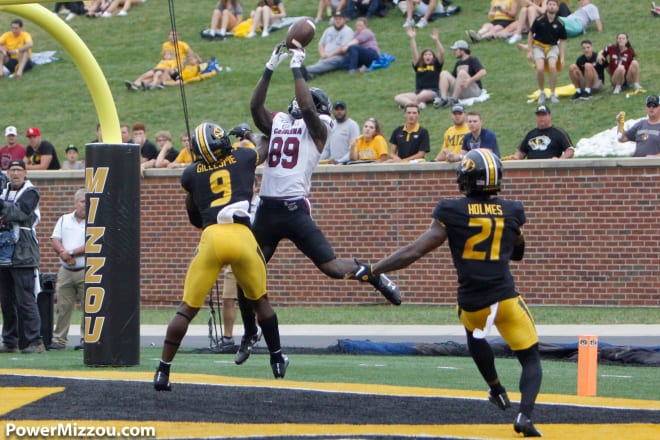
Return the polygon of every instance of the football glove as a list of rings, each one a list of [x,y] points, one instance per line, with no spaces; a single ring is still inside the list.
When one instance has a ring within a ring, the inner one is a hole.
[[[289,49],[289,53],[291,53],[292,54],[290,62],[290,67],[293,68],[300,68],[305,60],[306,54],[304,47],[299,49]]]
[[[266,68],[272,71],[274,71],[285,58],[289,55],[284,41],[282,41],[275,47],[268,62],[266,64]]]
[[[361,282],[369,282],[375,280],[377,277],[373,274],[372,269],[372,265],[361,263],[356,257],[354,260],[357,266],[357,268],[352,271],[348,273],[343,277],[346,279],[355,279]]]
[[[241,139],[244,139],[251,130],[249,129],[251,128],[244,126],[246,125],[241,124],[241,125],[234,127],[228,134],[228,135],[232,135],[237,137]]]

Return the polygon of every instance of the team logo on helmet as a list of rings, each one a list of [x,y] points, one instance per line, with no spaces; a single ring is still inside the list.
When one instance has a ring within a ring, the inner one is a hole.
[[[457,181],[460,191],[468,195],[475,194],[495,194],[501,190],[502,168],[500,159],[488,149],[476,149],[469,152],[465,157],[457,170]]]
[[[196,160],[201,160],[210,165],[216,163],[225,156],[231,153],[232,147],[231,141],[223,128],[215,124],[206,122],[197,126],[194,131],[192,137],[192,150],[195,156]]]

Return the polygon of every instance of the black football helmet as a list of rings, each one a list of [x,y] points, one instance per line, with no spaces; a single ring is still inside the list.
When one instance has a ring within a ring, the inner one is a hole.
[[[232,150],[232,143],[228,135],[223,128],[218,125],[208,122],[204,122],[196,127],[192,135],[192,152],[196,160],[201,160],[209,165],[214,164],[224,157],[230,154]]]
[[[501,189],[501,182],[503,173],[501,160],[490,150],[478,148],[467,153],[461,162],[457,170],[457,181],[460,191],[467,195],[475,195],[479,196],[488,195],[496,195]]]
[[[317,113],[329,115],[330,113],[330,100],[327,94],[321,89],[313,86],[310,90]],[[288,107],[288,112],[294,119],[298,119],[302,118],[302,113],[295,97],[294,97],[290,103]]]

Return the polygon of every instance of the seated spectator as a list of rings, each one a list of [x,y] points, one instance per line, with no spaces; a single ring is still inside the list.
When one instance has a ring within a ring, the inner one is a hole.
[[[26,130],[26,134],[29,144],[26,150],[26,170],[60,170],[60,164],[55,147],[49,141],[43,140],[39,128],[35,127],[31,127]]]
[[[16,18],[11,21],[11,30],[0,35],[0,77],[5,76],[21,78],[24,72],[31,70],[34,65],[32,61],[32,53],[33,41],[31,35],[27,32],[23,30],[23,20]]]
[[[179,154],[179,151],[173,148],[172,137],[169,131],[160,131],[156,133],[156,142],[159,147],[159,153],[153,165],[154,168],[166,168],[175,161]],[[146,162],[143,167],[148,168]]]
[[[407,104],[404,109],[405,115],[405,124],[396,128],[392,133],[390,139],[390,156],[389,161],[394,162],[410,161],[424,159],[426,153],[430,152],[430,142],[428,130],[420,125],[418,121],[419,117],[419,107],[415,104]]]
[[[437,161],[458,162],[462,159],[460,158],[463,144],[464,135],[470,132],[469,128],[465,122],[465,115],[464,106],[457,104],[452,107],[452,119],[453,125],[446,130],[443,137],[443,144],[440,151],[434,160]]]
[[[100,16],[105,18],[112,17],[115,12],[117,16],[126,16],[131,7],[134,2],[135,4],[137,0],[111,0],[110,4]]]
[[[520,0],[520,9],[518,15],[518,19],[505,28],[502,33],[504,37],[506,37],[509,44],[515,44],[522,39],[522,34],[528,32],[536,18],[542,15],[546,12],[547,4],[547,0]]]
[[[467,42],[463,40],[458,40],[451,47],[457,60],[452,72],[442,71],[440,77],[440,96],[433,101],[436,108],[445,107],[452,107],[457,104],[459,99],[472,98],[480,96],[482,92],[482,85],[481,80],[487,73],[486,69],[482,66],[478,58],[471,56],[471,51]]]
[[[21,160],[25,162],[26,151],[26,147],[18,142],[18,133],[15,126],[7,126],[4,133],[7,144],[0,148],[0,168],[3,170],[7,170],[10,160]]]
[[[550,108],[547,105],[543,104],[536,107],[535,111],[537,127],[528,132],[519,146],[517,151],[512,155],[505,157],[505,159],[514,159],[519,160],[527,158],[530,159],[569,159],[573,157],[574,153],[574,146],[569,136],[563,129],[553,126],[551,112]]]
[[[217,2],[212,14],[210,29],[202,30],[201,37],[212,40],[217,36],[224,40],[227,33],[232,31],[236,25],[243,21],[243,8],[240,0],[221,0]]]
[[[175,160],[168,165],[167,168],[184,168],[193,162],[192,154],[190,148],[190,139],[187,133],[185,131],[181,136],[181,143],[182,147],[181,151],[178,155]]]
[[[260,26],[262,29],[261,37],[269,37],[269,29],[272,24],[278,24],[287,16],[283,1],[284,0],[259,0],[256,9],[249,14],[253,20],[251,31],[248,33],[247,38],[251,38],[256,36],[256,31]]]
[[[490,150],[499,157],[500,155],[497,139],[495,133],[488,129],[482,128],[482,122],[481,113],[473,111],[467,114],[467,124],[470,132],[465,135],[463,139],[463,143],[460,160],[462,160],[464,155],[471,150],[479,148],[485,148]]]
[[[539,88],[538,104],[544,104],[546,99],[545,86],[545,72],[549,72],[550,94],[550,101],[557,104],[560,100],[556,95],[557,72],[564,66],[566,39],[566,30],[557,15],[559,0],[548,0],[546,12],[533,23],[528,36],[528,43],[527,58],[535,63],[536,77]]]
[[[604,66],[597,63],[597,55],[593,50],[593,46],[591,41],[587,39],[581,42],[582,55],[578,57],[575,63],[569,66],[569,75],[576,91],[572,98],[573,99],[589,100],[593,93],[597,92],[603,89],[604,81]]]
[[[337,8],[340,11],[346,16],[351,19],[358,17],[365,17],[369,19],[373,17],[386,17],[387,9],[384,0],[340,0],[339,4]]]
[[[657,95],[649,95],[646,100],[646,110],[648,118],[638,121],[633,127],[619,134],[618,141],[623,142],[633,141],[636,142],[636,147],[632,157],[641,157],[660,156],[660,112],[659,108],[660,102],[660,97]],[[617,114],[617,124],[623,126],[623,113]]]
[[[483,24],[479,31],[469,29],[465,31],[466,35],[470,38],[473,43],[477,43],[485,39],[492,40],[498,37],[505,37],[501,32],[515,21],[518,10],[518,0],[491,0],[488,16],[488,22]]]
[[[322,74],[341,69],[345,69],[347,65],[347,57],[344,46],[348,45],[353,38],[354,33],[352,29],[346,25],[346,17],[339,13],[335,13],[332,26],[325,29],[318,43],[318,50],[320,57],[319,61],[303,69],[306,80],[311,80]]]
[[[597,58],[599,64],[607,66],[607,70],[610,76],[613,94],[619,94],[623,88],[632,84],[635,90],[640,90],[642,87],[639,82],[640,74],[640,66],[633,48],[626,33],[618,33],[616,43],[608,45],[598,53]]]
[[[431,34],[431,39],[436,43],[437,55],[431,48],[426,48],[422,50],[421,55],[418,51],[416,41],[416,32],[412,27],[408,27],[407,33],[410,38],[410,43],[412,58],[412,66],[415,73],[415,93],[403,93],[394,97],[395,101],[399,106],[404,107],[408,104],[415,104],[420,108],[425,108],[427,103],[431,102],[440,95],[439,88],[439,81],[444,59],[444,48],[438,37],[439,32],[438,29],[434,29]]]
[[[325,13],[328,18],[330,18],[331,22],[330,24],[334,24],[334,18],[337,14],[336,13],[341,0],[319,0],[317,12],[314,22],[318,24],[323,20],[323,14]],[[343,15],[341,13],[337,15]]]
[[[329,164],[344,164],[350,160],[351,140],[356,139],[360,133],[358,124],[352,119],[347,116],[347,104],[343,101],[339,100],[333,104],[332,111],[335,121],[334,126],[329,134],[323,151],[319,160]]]
[[[570,15],[570,1],[572,0],[560,0],[559,9],[558,15],[561,17],[566,17]],[[580,0],[578,0],[579,3]]]
[[[388,159],[388,154],[387,143],[383,135],[382,130],[376,118],[370,118],[364,123],[362,135],[352,140],[351,144],[350,161],[368,161],[383,162]]]
[[[368,28],[367,19],[363,17],[356,19],[355,30],[352,40],[343,47],[343,51],[347,54],[347,58],[345,62],[345,66],[348,70],[348,75],[354,75],[358,70],[363,71],[370,66],[373,61],[377,60],[380,56],[380,50],[374,33]]]
[[[79,155],[78,149],[75,145],[71,144],[65,148],[65,154],[66,160],[62,162],[61,170],[80,170],[85,169],[84,162],[78,159]]]
[[[85,6],[85,2],[81,1],[75,1],[73,2],[56,2],[53,11],[56,14],[66,14],[65,21],[70,21],[79,15],[87,15],[88,12]]]
[[[175,53],[170,50],[164,52],[163,57],[155,67],[142,74],[134,81],[125,81],[126,88],[131,91],[136,91],[140,89],[146,90],[165,89],[165,82],[170,79],[172,75],[177,69],[177,63]]]
[[[403,13],[407,16],[403,26],[405,29],[414,25],[418,28],[425,28],[432,19],[432,14],[441,14],[450,11],[452,7],[445,9],[442,1],[436,0],[407,0],[404,2],[400,0],[398,4]],[[420,17],[416,25],[415,23],[415,16]]]
[[[568,38],[573,37],[586,33],[590,23],[595,23],[598,32],[602,32],[603,27],[598,8],[588,0],[579,0],[580,7],[573,13],[567,16],[563,16],[559,13],[565,26]]]

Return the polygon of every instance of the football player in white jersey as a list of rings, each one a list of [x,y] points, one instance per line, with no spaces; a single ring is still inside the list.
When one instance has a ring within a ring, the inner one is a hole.
[[[310,190],[312,173],[317,165],[333,123],[330,114],[330,101],[324,91],[318,88],[309,88],[303,76],[301,65],[305,58],[305,49],[288,49],[282,41],[276,46],[254,91],[251,101],[251,111],[255,124],[270,140],[260,187],[260,203],[252,226],[254,234],[267,262],[273,255],[281,239],[289,239],[325,274],[332,278],[343,279],[350,273],[352,278],[370,283],[392,303],[397,305],[401,304],[401,295],[396,285],[383,275],[376,277],[372,276],[370,267],[352,259],[340,259],[336,257],[330,244],[311,216],[311,207],[307,197]],[[295,96],[289,105],[288,112],[271,112],[264,107],[270,80],[275,69],[289,55],[295,86]],[[236,364],[242,364],[249,356],[253,346],[260,337],[251,306],[239,291],[239,303],[244,324],[244,335],[235,359]]]

